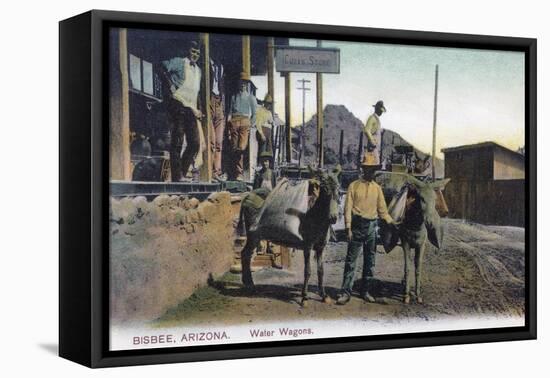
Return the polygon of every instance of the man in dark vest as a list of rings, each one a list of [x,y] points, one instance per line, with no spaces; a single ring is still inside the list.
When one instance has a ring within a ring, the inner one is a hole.
[[[262,188],[266,188],[272,191],[276,184],[276,178],[274,173],[270,166],[272,156],[269,151],[265,151],[260,153],[260,161],[261,167],[256,173],[254,178],[253,189]]]

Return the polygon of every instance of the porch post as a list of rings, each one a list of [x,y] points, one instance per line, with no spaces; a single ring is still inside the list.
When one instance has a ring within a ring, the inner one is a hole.
[[[201,67],[202,73],[201,88],[200,92],[202,96],[201,101],[203,105],[203,115],[201,123],[206,145],[206,147],[203,151],[203,164],[200,169],[200,177],[201,181],[211,182],[213,173],[211,141],[212,139],[211,130],[210,95],[210,56],[209,33],[201,33],[200,38],[202,54],[201,55]]]

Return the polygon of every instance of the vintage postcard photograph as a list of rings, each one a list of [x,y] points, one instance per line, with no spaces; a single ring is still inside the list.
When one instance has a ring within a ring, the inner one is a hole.
[[[526,326],[525,270],[526,182],[526,57],[524,52],[269,36],[111,27],[108,31],[108,86],[109,179],[108,324],[110,351],[322,339],[429,332],[521,327]]]

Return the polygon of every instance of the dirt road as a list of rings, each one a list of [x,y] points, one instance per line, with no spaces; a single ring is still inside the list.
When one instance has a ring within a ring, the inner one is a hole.
[[[195,324],[222,324],[251,323],[269,320],[304,319],[362,318],[388,320],[405,318],[430,319],[451,315],[503,315],[522,316],[524,312],[524,284],[525,258],[524,229],[515,227],[487,226],[446,219],[444,223],[445,227],[444,248],[438,251],[429,246],[426,252],[422,285],[424,304],[413,303],[406,305],[402,303],[403,253],[399,246],[389,254],[377,253],[375,276],[370,285],[378,303],[367,303],[355,296],[346,306],[321,303],[317,294],[315,263],[312,259],[313,274],[310,283],[311,298],[306,308],[299,305],[301,285],[303,278],[303,253],[297,250],[292,257],[292,266],[290,270],[266,269],[253,273],[257,291],[251,294],[240,286],[240,275],[228,273],[219,279],[213,281],[210,287],[199,289],[189,298],[154,322],[155,326],[162,327]],[[336,298],[341,284],[347,243],[330,243],[324,254],[326,291],[332,298]],[[361,261],[355,278],[360,278]]]

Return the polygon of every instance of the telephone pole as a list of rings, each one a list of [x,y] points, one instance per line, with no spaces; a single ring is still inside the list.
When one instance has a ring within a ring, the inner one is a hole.
[[[323,135],[324,120],[323,105],[323,84],[322,73],[316,73],[316,95],[317,99],[316,103],[317,107],[316,111],[317,117],[317,151],[318,165],[321,169],[324,164],[324,158]],[[317,47],[320,48],[322,47],[322,41],[317,39]]]
[[[434,101],[433,124],[432,147],[432,180],[435,181],[436,177],[435,167],[436,157],[435,158],[436,150],[436,133],[437,115],[437,111],[438,89],[438,64],[435,67],[435,84]]]
[[[301,79],[297,81],[302,84],[302,86],[297,88],[298,90],[302,90],[302,98],[303,102],[302,113],[302,125],[301,140],[299,154],[299,166],[301,166],[301,164],[302,154],[305,149],[305,109],[306,91],[308,91],[312,89],[306,87],[306,83],[310,83],[312,81],[304,79]]]

